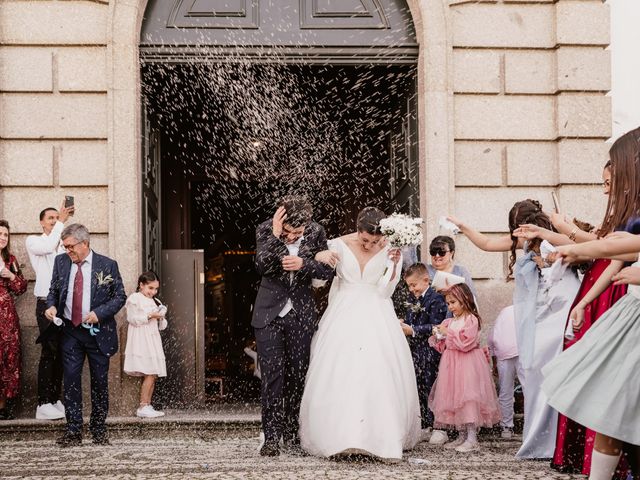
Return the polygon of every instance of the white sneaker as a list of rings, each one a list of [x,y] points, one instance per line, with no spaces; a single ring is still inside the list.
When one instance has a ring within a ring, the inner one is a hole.
[[[54,407],[64,414],[65,414],[65,408],[63,404],[59,399],[55,404],[53,404]]]
[[[453,449],[463,444],[466,440],[466,435],[462,434],[459,434],[458,438],[444,445],[444,448]]]
[[[463,453],[467,453],[475,451],[478,451],[480,448],[478,443],[477,442],[471,443],[466,441],[459,446],[455,448],[455,451]]]
[[[513,432],[511,428],[506,427],[502,429],[501,434],[501,438],[506,439],[511,439],[513,435]]]
[[[138,408],[136,412],[136,416],[142,418],[155,418],[160,417],[165,415],[165,413],[161,411],[157,411],[150,405],[146,405],[146,406]]]
[[[433,431],[430,438],[429,443],[435,445],[441,445],[445,444],[448,440],[448,436],[446,432],[441,430],[433,430]]]
[[[60,419],[65,418],[65,414],[61,412],[52,404],[48,403],[49,404],[44,404],[37,407],[36,412],[36,419],[41,420],[56,420]]]

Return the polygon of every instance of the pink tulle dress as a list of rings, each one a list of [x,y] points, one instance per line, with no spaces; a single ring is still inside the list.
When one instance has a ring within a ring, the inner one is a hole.
[[[460,317],[447,319],[441,324],[447,327],[446,339],[436,341],[435,337],[429,338],[429,344],[442,353],[437,379],[429,397],[429,407],[434,413],[435,419],[434,426],[439,428],[444,427],[462,427],[469,424],[489,427],[499,422],[501,417],[495,387],[490,374],[490,368],[486,355],[479,346],[479,322],[473,314]]]

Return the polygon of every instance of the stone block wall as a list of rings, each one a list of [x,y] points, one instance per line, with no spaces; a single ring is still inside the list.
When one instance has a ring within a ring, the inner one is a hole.
[[[606,93],[610,88],[609,17],[609,7],[599,0],[545,0],[459,1],[449,0],[452,37],[452,87],[454,98],[454,134],[455,210],[457,216],[484,232],[494,234],[507,233],[507,213],[514,202],[526,198],[538,198],[549,211],[553,206],[550,192],[557,191],[563,211],[597,224],[601,221],[606,203],[600,188],[602,167],[608,158],[606,140],[611,134],[611,105]],[[500,309],[511,301],[508,292],[512,286],[504,282],[508,255],[480,252],[464,238],[459,238],[458,261],[470,268],[478,283],[483,313],[492,320]]]
[[[109,173],[107,153],[108,132],[107,111],[108,80],[107,57],[109,7],[105,1],[3,1],[0,12],[0,217],[8,219],[12,228],[12,246],[24,268],[25,275],[32,281],[34,276],[23,244],[27,235],[41,232],[38,217],[39,210],[49,206],[60,207],[65,195],[74,195],[77,212],[73,220],[86,224],[92,233],[92,246],[99,252],[109,253]],[[37,367],[39,350],[34,344],[38,329],[35,319],[35,302],[32,283],[28,292],[18,299],[23,341],[23,377],[22,414],[30,416],[35,412]]]
[[[506,233],[506,215],[513,202],[527,197],[538,198],[551,209],[551,190],[558,192],[565,211],[596,224],[601,220],[605,202],[598,185],[607,154],[606,140],[611,134],[610,77],[608,7],[600,0],[408,0],[421,36],[420,99],[423,122],[420,153],[424,177],[423,188],[434,200],[423,204],[431,227],[436,216],[451,212],[492,236]],[[139,165],[135,117],[139,109],[136,56],[137,33],[130,28],[147,3],[143,0],[3,0],[0,10],[0,216],[12,222],[13,244],[29,278],[34,279],[24,248],[25,235],[40,232],[37,214],[45,206],[59,206],[65,194],[76,196],[76,219],[91,229],[95,249],[121,259],[129,292],[138,269],[139,227],[137,223],[138,181],[134,177]],[[507,255],[480,252],[459,236],[458,261],[470,269],[478,282],[482,312],[490,321],[509,302],[512,285],[505,282]],[[24,412],[32,413],[38,350],[33,344],[37,329],[33,313],[35,305],[31,290],[19,300],[24,342]],[[121,373],[121,356],[112,361],[111,378],[115,413],[129,413],[137,389]],[[429,230],[428,237],[437,234],[437,227]]]

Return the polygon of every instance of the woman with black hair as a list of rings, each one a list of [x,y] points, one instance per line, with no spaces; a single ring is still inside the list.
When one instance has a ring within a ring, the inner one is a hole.
[[[429,246],[429,253],[431,257],[431,264],[427,266],[430,278],[433,279],[437,271],[440,271],[463,277],[476,299],[477,293],[474,286],[471,275],[468,269],[463,266],[456,264],[454,260],[456,249],[455,241],[452,237],[442,235],[433,238]]]

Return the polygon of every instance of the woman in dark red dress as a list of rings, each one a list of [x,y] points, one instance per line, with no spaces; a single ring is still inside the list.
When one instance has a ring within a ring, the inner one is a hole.
[[[4,220],[0,220],[0,419],[7,419],[13,417],[6,407],[7,399],[15,398],[18,394],[20,389],[21,349],[19,321],[13,297],[24,293],[27,288],[27,282],[22,275],[17,260],[10,252],[10,235],[9,224]]]

